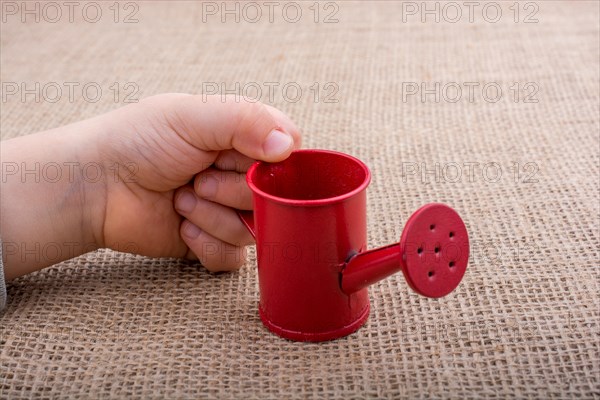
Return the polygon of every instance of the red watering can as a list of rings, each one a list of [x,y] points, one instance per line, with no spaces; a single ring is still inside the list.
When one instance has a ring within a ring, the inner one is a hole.
[[[253,195],[254,212],[238,211],[240,217],[256,240],[260,296],[259,311],[262,322],[273,332],[285,338],[300,341],[325,341],[342,337],[354,332],[366,322],[369,312],[368,286],[401,270],[411,288],[421,295],[432,297],[446,296],[457,287],[466,270],[469,256],[469,240],[465,225],[457,213],[447,205],[436,203],[427,204],[415,212],[406,223],[399,243],[367,251],[366,189],[370,182],[370,170],[359,160],[343,153],[321,150],[297,150],[288,159],[277,163],[258,162],[252,165],[245,176]]]

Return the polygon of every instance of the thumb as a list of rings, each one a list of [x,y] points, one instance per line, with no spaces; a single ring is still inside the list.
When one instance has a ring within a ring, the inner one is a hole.
[[[259,102],[251,102],[243,99],[238,96],[224,96],[188,95],[174,94],[164,100],[168,103],[164,114],[170,124],[182,138],[195,147],[205,151],[217,151],[233,149],[251,158],[271,162],[281,161],[289,156],[294,148],[300,147],[300,134],[294,123],[284,114]]]

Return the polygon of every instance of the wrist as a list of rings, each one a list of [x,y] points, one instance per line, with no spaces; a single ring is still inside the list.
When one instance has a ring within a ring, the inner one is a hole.
[[[99,166],[95,142],[97,132],[92,129],[90,124],[86,121],[61,128],[2,142],[2,179],[0,236],[3,240],[5,274],[8,280],[102,247],[101,239],[98,235],[97,220],[102,208],[102,202],[105,197],[105,177],[94,172]]]

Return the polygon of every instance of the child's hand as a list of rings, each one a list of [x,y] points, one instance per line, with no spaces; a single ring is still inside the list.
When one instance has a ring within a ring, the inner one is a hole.
[[[232,97],[224,104],[220,97],[208,97],[205,103],[200,96],[174,94],[154,97],[114,112],[111,123],[112,132],[100,147],[102,157],[108,167],[116,164],[135,167],[133,177],[127,168],[121,168],[121,179],[109,180],[102,238],[102,244],[136,242],[140,255],[197,258],[210,270],[224,270],[238,267],[245,261],[244,246],[254,241],[232,208],[252,209],[251,194],[245,180],[245,172],[255,159],[274,161],[285,159],[300,142],[298,131],[292,122],[282,113],[259,103],[237,102]]]
[[[254,160],[278,161],[287,158],[292,150],[300,146],[300,137],[296,127],[285,115],[274,108],[233,98],[207,97],[173,94],[155,96],[95,118],[61,128],[4,142],[2,148],[3,161],[72,164],[75,159],[79,166],[97,164],[102,165],[103,178],[97,181],[85,175],[76,182],[39,182],[15,181],[14,176],[3,176],[1,237],[5,243],[29,242],[31,246],[54,241],[79,239],[77,249],[64,260],[94,248],[106,247],[156,257],[198,258],[211,271],[235,269],[245,262],[244,246],[252,242],[252,238],[236,215],[234,208],[251,209],[251,194],[245,182],[245,172]],[[9,279],[60,261],[40,259],[36,262],[5,251],[5,274]]]

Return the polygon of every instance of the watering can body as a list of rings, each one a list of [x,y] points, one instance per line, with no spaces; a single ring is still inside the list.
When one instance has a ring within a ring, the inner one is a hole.
[[[259,312],[262,322],[273,332],[285,338],[298,341],[324,341],[346,336],[361,327],[368,318],[370,308],[367,287],[371,284],[401,270],[412,289],[425,296],[440,297],[450,293],[459,283],[466,269],[469,251],[468,236],[465,225],[454,210],[443,204],[431,203],[418,210],[408,220],[399,243],[372,250],[367,250],[367,222],[366,191],[371,179],[370,171],[363,162],[346,154],[323,150],[297,150],[287,159],[278,163],[257,162],[248,169],[246,180],[253,193],[254,211],[238,211],[239,216],[256,240],[260,297]]]
[[[366,287],[348,294],[343,291],[341,285],[341,274],[347,260],[367,248],[366,219],[366,193],[364,189],[351,197],[331,204],[321,205],[287,205],[262,197],[255,198],[253,229],[256,239],[260,297],[259,311],[262,322],[272,331],[285,338],[302,341],[324,341],[347,335],[357,330],[367,319],[369,312],[369,299]]]

